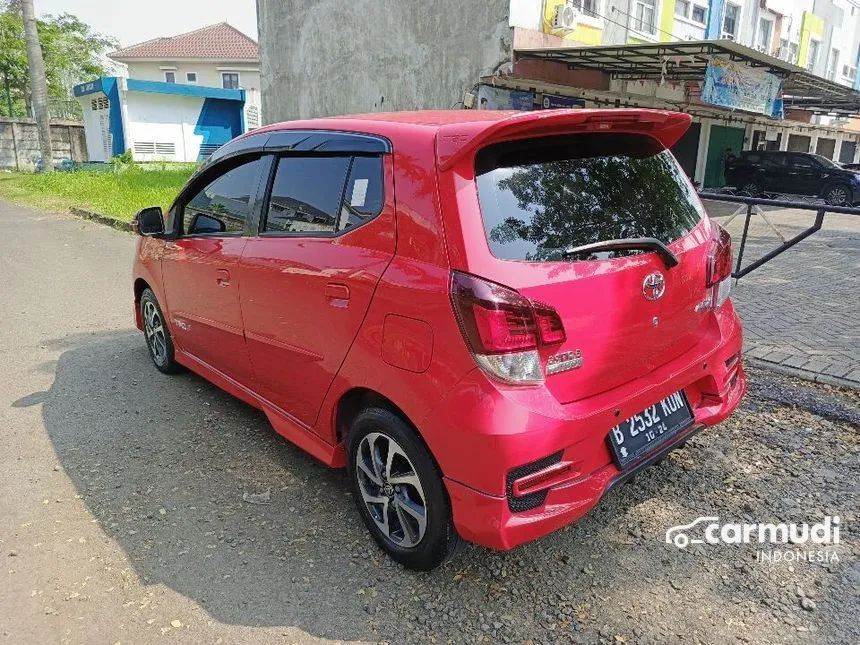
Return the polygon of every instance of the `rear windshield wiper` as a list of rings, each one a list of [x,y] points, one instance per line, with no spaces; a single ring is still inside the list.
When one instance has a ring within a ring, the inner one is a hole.
[[[668,270],[679,264],[678,258],[658,239],[651,237],[640,237],[601,241],[593,243],[566,249],[562,252],[566,256],[587,254],[607,251],[640,250],[655,251],[661,258]]]

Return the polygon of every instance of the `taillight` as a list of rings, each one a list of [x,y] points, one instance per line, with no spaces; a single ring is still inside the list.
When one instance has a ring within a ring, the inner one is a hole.
[[[532,305],[537,324],[540,341],[543,345],[550,345],[563,343],[566,339],[565,331],[560,317],[557,311],[553,308],[543,303],[536,302],[532,302]]]
[[[464,337],[479,366],[492,376],[509,383],[528,384],[542,383],[544,377],[538,352],[539,346],[556,344],[565,341],[565,332],[560,316],[553,308],[542,303],[533,303],[512,289],[468,274],[453,271],[451,285],[451,300]]]
[[[711,299],[714,309],[720,306],[728,299],[731,288],[731,278],[733,261],[730,235],[726,230],[717,224],[713,223],[714,237],[708,259],[706,287],[712,290]]]

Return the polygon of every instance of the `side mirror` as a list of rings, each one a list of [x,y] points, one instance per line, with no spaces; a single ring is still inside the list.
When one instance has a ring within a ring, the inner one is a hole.
[[[226,232],[226,224],[221,220],[203,213],[196,213],[189,229],[189,234],[214,234]]]
[[[159,235],[164,233],[164,228],[163,213],[161,207],[156,206],[142,209],[136,215],[132,223],[135,233],[145,236],[150,236]]]

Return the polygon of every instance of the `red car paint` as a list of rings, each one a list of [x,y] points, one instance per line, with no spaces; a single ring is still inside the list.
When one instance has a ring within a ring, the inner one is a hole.
[[[669,147],[689,127],[689,115],[648,110],[548,110],[525,113],[485,111],[418,112],[321,119],[266,126],[240,138],[299,130],[378,134],[391,143],[391,153],[384,155],[385,203],[379,216],[351,232],[332,238],[294,237],[140,238],[135,266],[135,297],[148,285],[161,304],[176,346],[176,360],[235,396],[265,412],[276,431],[331,467],[345,465],[343,404],[368,391],[387,400],[409,419],[437,461],[451,500],[455,525],[462,537],[493,548],[509,549],[581,518],[625,474],[614,463],[606,438],[613,425],[683,388],[696,422],[657,451],[660,455],[703,427],[719,423],[737,407],[747,388],[741,360],[742,327],[730,300],[716,308],[699,306],[708,296],[704,277],[715,235],[707,215],[687,234],[668,245],[681,264],[666,275],[666,297],[650,303],[640,296],[644,277],[664,267],[655,253],[584,262],[512,262],[492,256],[475,187],[475,153],[494,143],[573,133],[638,133]],[[476,366],[451,305],[452,271],[462,271],[511,288],[530,300],[549,303],[563,320],[565,341],[539,350],[543,365],[555,353],[580,350],[583,367],[547,377],[543,386],[501,384]],[[559,461],[512,483],[515,494],[547,490],[545,502],[528,511],[511,511],[506,488],[509,471],[561,451]]]

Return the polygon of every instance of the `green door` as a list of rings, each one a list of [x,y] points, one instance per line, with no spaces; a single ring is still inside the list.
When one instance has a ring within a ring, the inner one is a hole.
[[[706,162],[706,167],[704,181],[704,188],[719,188],[725,186],[724,165],[725,149],[730,148],[737,157],[743,148],[744,134],[744,129],[740,128],[713,125],[711,127]]]

